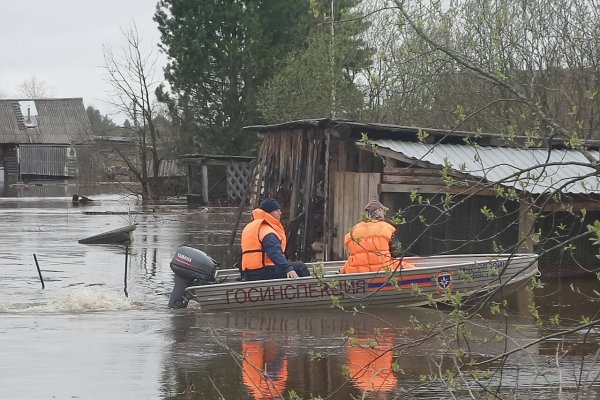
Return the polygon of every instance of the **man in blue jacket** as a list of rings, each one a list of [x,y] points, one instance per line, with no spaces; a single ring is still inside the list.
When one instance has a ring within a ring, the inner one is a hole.
[[[258,208],[252,211],[253,221],[246,225],[242,232],[241,240],[242,256],[241,269],[245,279],[250,281],[257,280],[290,278],[294,279],[311,275],[303,262],[289,262],[284,255],[287,242],[285,231],[280,220],[282,212],[278,203],[274,199],[268,198],[261,202]]]

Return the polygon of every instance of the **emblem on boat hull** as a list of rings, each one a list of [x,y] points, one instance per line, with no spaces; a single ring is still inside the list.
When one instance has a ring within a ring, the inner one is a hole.
[[[446,270],[442,270],[437,273],[435,277],[438,292],[445,292],[453,289],[453,276],[451,271]]]

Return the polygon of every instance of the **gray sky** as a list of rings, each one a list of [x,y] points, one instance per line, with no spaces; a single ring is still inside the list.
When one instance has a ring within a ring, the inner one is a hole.
[[[159,65],[156,69],[156,79],[161,80],[165,56],[158,52],[159,34],[156,23],[152,20],[157,0],[0,0],[0,95],[6,98],[18,97],[21,84],[35,76],[36,80],[44,83],[51,97],[82,97],[86,107],[91,105],[112,117],[115,111],[106,103],[110,98],[106,74],[101,67],[104,63],[103,56],[103,45],[112,48],[116,54],[126,45],[121,31],[135,21],[146,53],[153,51],[159,58]],[[123,122],[121,117],[114,115],[115,122]]]

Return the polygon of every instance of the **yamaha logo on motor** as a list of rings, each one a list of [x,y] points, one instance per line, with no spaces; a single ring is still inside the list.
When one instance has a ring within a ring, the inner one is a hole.
[[[177,253],[177,257],[186,261],[190,263],[192,262],[192,258],[188,256],[184,255],[180,253]]]

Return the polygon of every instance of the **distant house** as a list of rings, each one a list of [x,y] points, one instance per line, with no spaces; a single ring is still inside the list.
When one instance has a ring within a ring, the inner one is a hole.
[[[78,150],[83,149],[91,144],[91,127],[81,98],[54,98],[50,99],[0,99],[0,157],[1,179],[18,180],[25,178],[47,178],[56,179],[78,177],[82,158],[78,154]]]
[[[125,160],[124,157],[131,160],[137,160],[138,155],[134,139],[129,136],[101,135],[94,135],[93,140],[96,153],[96,167],[94,170],[97,175],[96,178],[99,181],[121,182],[128,181],[132,181],[134,177]]]
[[[310,119],[277,124],[244,127],[245,131],[258,133],[262,140],[257,162],[254,207],[260,196],[274,196],[282,203],[288,236],[288,256],[307,261],[315,257],[314,249],[323,249],[324,260],[345,259],[344,236],[359,218],[365,204],[371,199],[378,199],[395,212],[401,210],[404,220],[397,226],[406,255],[423,255],[469,253],[495,253],[499,251],[544,251],[540,264],[543,273],[573,275],[598,269],[598,250],[585,234],[588,225],[600,218],[600,180],[597,171],[582,152],[566,148],[564,143],[552,143],[551,148],[523,146],[525,138],[508,139],[500,135],[464,132],[329,119]],[[597,165],[600,157],[597,144],[588,143],[587,157],[592,157]],[[455,205],[451,213],[444,210],[445,200]],[[577,237],[569,248],[558,244]]]

